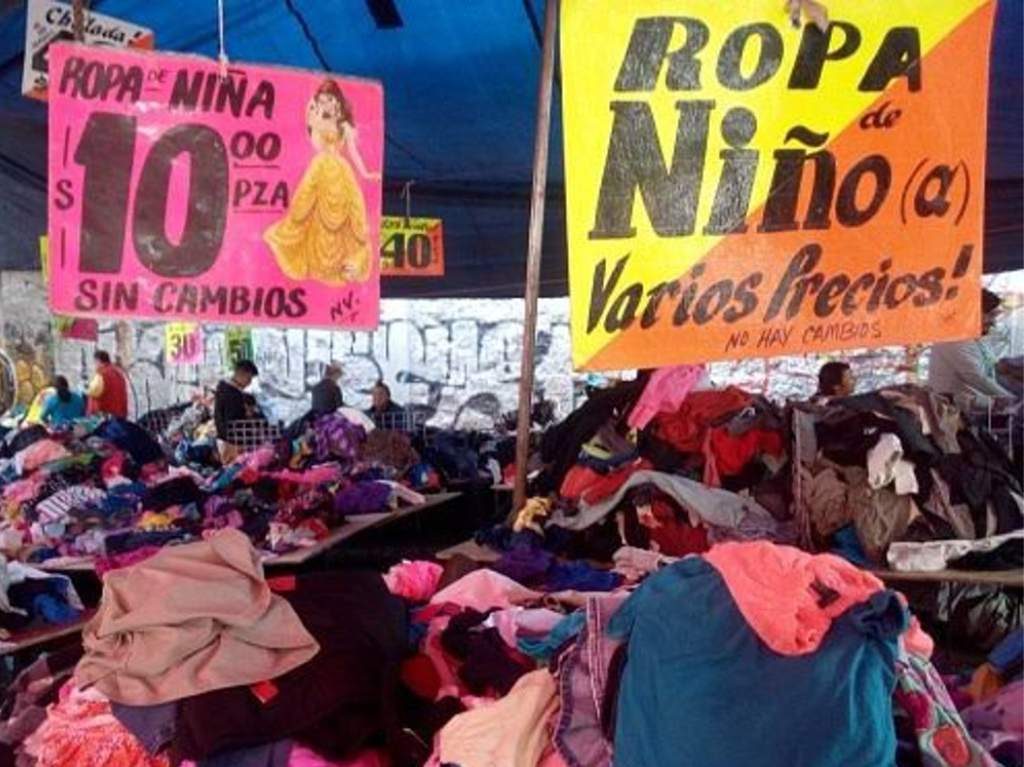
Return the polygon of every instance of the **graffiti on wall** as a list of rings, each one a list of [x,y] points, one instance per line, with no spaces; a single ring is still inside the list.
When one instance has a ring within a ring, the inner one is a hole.
[[[41,389],[48,386],[53,376],[53,337],[48,309],[44,297],[40,298],[41,285],[35,273],[5,272],[0,275],[0,350],[3,354],[0,365],[4,370],[0,374],[0,413],[14,405],[28,407]]]
[[[499,414],[515,409],[522,342],[522,300],[514,299],[382,300],[381,327],[371,333],[255,328],[253,334],[254,357],[261,372],[262,401],[269,407],[272,419],[287,421],[304,413],[309,403],[309,391],[330,361],[339,361],[345,370],[342,385],[347,404],[368,408],[371,388],[378,379],[389,383],[396,401],[413,407],[439,426],[488,427]],[[20,381],[47,381],[54,367],[75,385],[85,385],[92,371],[92,353],[97,347],[107,350],[123,364],[131,384],[131,397],[135,414],[189,400],[198,389],[214,386],[225,373],[224,327],[203,327],[205,357],[202,365],[168,365],[164,359],[165,341],[163,324],[101,322],[96,343],[53,337],[42,282],[38,273],[4,273],[0,282],[0,324],[4,330],[0,356],[0,412],[6,408],[2,398],[5,364],[12,379],[19,359],[23,362]],[[536,360],[536,384],[543,397],[555,403],[557,417],[564,417],[583,397],[583,378],[571,372],[567,299],[541,299]],[[711,364],[708,370],[713,383],[765,392],[775,399],[805,398],[815,391],[817,370],[828,354]],[[915,378],[925,367],[916,350],[898,348],[843,353],[842,358],[852,363],[861,391]]]

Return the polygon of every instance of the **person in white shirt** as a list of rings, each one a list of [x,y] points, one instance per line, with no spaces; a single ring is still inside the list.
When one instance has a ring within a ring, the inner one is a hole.
[[[983,289],[981,294],[982,312],[982,338],[936,344],[932,346],[928,376],[928,385],[937,392],[987,405],[991,402],[1012,401],[1016,397],[996,381],[996,356],[984,341],[984,337],[994,328],[1000,312],[1001,300],[994,292]]]

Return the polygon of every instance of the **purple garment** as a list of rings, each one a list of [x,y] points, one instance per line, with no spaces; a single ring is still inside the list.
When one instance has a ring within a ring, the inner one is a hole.
[[[961,712],[962,718],[973,738],[990,751],[1006,747],[1004,744],[1016,745],[1018,754],[1024,745],[1024,681],[1017,681],[1004,686],[992,699],[974,705]]]
[[[361,481],[350,485],[336,494],[334,500],[334,510],[340,515],[345,516],[376,513],[386,510],[389,504],[391,493],[391,487],[385,483],[370,481]]]
[[[364,429],[350,421],[342,415],[330,414],[319,417],[314,424],[314,440],[317,458],[320,462],[335,459],[340,461],[344,466],[354,464],[358,459],[360,448],[366,437]]]
[[[586,622],[573,648],[564,659],[559,674],[559,689],[561,707],[554,735],[554,745],[569,767],[611,767],[612,747],[603,734],[601,715],[610,662],[615,649],[622,644],[622,640],[609,638],[606,631],[609,621],[629,595],[621,594],[607,597],[588,599],[585,612]]]
[[[524,546],[518,546],[509,550],[490,568],[524,585],[531,586],[542,583],[548,571],[554,563],[554,556],[549,552],[539,548]]]

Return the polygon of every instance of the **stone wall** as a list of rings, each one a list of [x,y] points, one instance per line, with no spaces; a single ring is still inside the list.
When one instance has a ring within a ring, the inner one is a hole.
[[[290,420],[308,407],[308,392],[330,360],[339,360],[345,368],[343,386],[346,402],[363,408],[369,404],[369,389],[380,378],[390,383],[396,401],[423,406],[437,425],[488,426],[495,415],[515,409],[522,336],[522,299],[470,299],[424,300],[384,299],[380,327],[372,333],[263,329],[253,330],[255,360],[260,369],[262,393],[275,419]],[[91,369],[91,355],[97,344],[54,337],[40,273],[12,272],[0,274],[0,326],[3,330],[0,358],[0,397],[4,378],[18,368],[23,398],[56,370],[75,384],[84,384]],[[213,386],[224,373],[223,327],[204,327],[205,360],[202,365],[169,366],[164,356],[164,327],[161,323],[142,322],[126,323],[100,322],[98,346],[118,356],[130,375],[137,414],[185,400],[200,386]],[[571,372],[567,299],[541,299],[539,315],[536,381],[546,398],[555,401],[560,418],[571,411],[582,395],[584,376]],[[717,385],[733,384],[780,399],[807,396],[814,392],[816,371],[829,356],[808,356],[711,364],[710,375]],[[924,369],[911,351],[894,348],[837,354],[852,363],[862,389],[913,379]],[[1024,312],[1016,311],[1014,327],[1019,331]]]

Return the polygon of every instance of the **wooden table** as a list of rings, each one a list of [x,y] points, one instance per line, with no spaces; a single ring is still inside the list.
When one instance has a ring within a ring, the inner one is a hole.
[[[438,560],[445,561],[458,556],[463,556],[473,561],[486,564],[498,561],[501,557],[501,553],[487,546],[482,545],[470,539],[438,552],[434,555]]]
[[[918,582],[925,583],[953,582],[976,585],[1011,586],[1024,587],[1024,570],[991,571],[944,570],[931,572],[884,570],[876,569],[870,571],[884,581]]]
[[[460,496],[460,493],[442,493],[428,497],[424,503],[400,508],[394,511],[372,514],[354,515],[343,525],[333,530],[324,538],[313,545],[283,554],[271,556],[263,561],[265,566],[300,565],[329,550],[365,530],[377,528],[387,525],[442,505]]]
[[[15,634],[10,639],[0,640],[0,654],[8,654],[20,652],[54,640],[80,633],[84,626],[93,615],[96,610],[86,610],[78,620],[65,624],[41,628]]]

